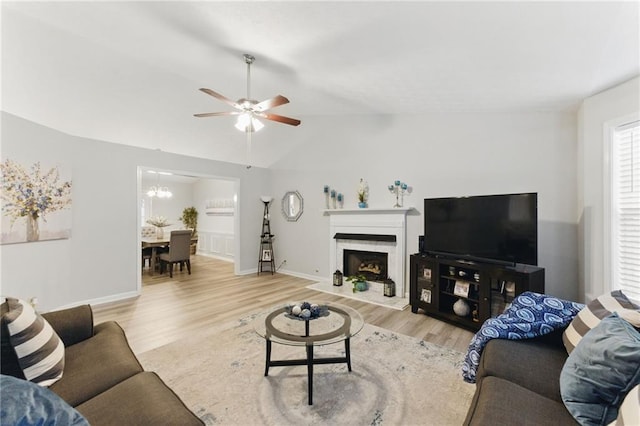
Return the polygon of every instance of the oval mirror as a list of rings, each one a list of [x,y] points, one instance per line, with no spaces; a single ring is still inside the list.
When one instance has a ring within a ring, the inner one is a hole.
[[[297,221],[301,215],[303,211],[303,199],[298,191],[287,191],[282,200],[282,212],[287,221]]]

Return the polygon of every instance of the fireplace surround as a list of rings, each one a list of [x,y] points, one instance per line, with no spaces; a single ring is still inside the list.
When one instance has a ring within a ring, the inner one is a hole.
[[[339,209],[325,210],[324,214],[330,216],[329,232],[330,266],[331,275],[336,269],[345,272],[345,251],[366,252],[376,253],[378,257],[387,257],[387,268],[386,275],[395,282],[398,296],[407,298],[408,286],[406,282],[406,214],[414,208],[404,208],[382,209],[373,208],[359,209]]]

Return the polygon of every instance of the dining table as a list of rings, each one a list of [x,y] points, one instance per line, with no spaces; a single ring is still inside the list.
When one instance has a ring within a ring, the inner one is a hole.
[[[149,274],[153,275],[155,271],[157,254],[157,249],[160,247],[169,247],[170,243],[170,236],[166,236],[161,238],[153,237],[142,237],[141,242],[141,248],[152,248],[152,253],[150,261],[150,267]],[[198,238],[196,235],[191,238],[191,244],[197,244]]]

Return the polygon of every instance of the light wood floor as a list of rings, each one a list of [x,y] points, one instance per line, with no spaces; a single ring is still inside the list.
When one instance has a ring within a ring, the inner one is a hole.
[[[465,353],[473,333],[429,317],[421,313],[413,314],[409,308],[399,311],[304,288],[312,281],[277,273],[273,275],[267,273],[238,276],[234,275],[232,263],[201,256],[192,256],[192,275],[177,270],[171,280],[168,274],[150,276],[147,271],[143,271],[143,288],[141,296],[129,300],[94,306],[94,320],[96,324],[104,321],[115,320],[124,328],[134,352],[138,354],[180,339],[192,333],[205,330],[215,324],[238,318],[261,309],[292,301],[313,301],[318,299],[338,302],[357,309],[367,323],[460,351]]]

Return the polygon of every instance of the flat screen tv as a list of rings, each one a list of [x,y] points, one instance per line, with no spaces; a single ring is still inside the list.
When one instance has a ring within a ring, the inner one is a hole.
[[[522,264],[537,265],[537,193],[524,193],[520,194],[512,194],[424,199],[424,248],[425,252],[472,260],[487,261],[509,264],[521,263]]]

